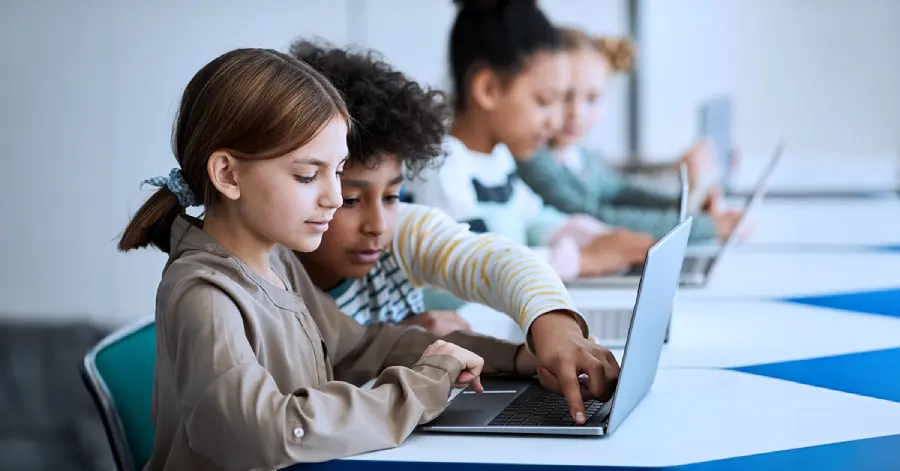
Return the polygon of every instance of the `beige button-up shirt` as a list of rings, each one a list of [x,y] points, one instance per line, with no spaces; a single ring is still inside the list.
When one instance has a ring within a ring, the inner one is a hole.
[[[418,425],[430,421],[445,409],[449,392],[462,367],[450,356],[419,357],[436,338],[420,328],[381,324],[364,327],[341,312],[330,298],[316,289],[297,259],[285,247],[274,250],[271,263],[290,291],[274,286],[227,252],[190,217],[178,217],[171,232],[171,252],[157,293],[157,357],[152,414],[156,429],[154,451],[145,470],[239,470],[278,469],[295,463],[323,461],[398,446]],[[512,373],[519,345],[469,333],[454,333],[444,339],[474,351],[485,359],[485,372]],[[356,387],[377,375],[377,381],[370,391]]]

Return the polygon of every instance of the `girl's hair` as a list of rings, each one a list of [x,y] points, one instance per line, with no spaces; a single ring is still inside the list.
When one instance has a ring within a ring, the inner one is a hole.
[[[538,7],[535,0],[453,0],[460,8],[450,33],[449,56],[454,87],[455,109],[460,112],[465,110],[468,83],[474,73],[483,68],[489,68],[503,77],[509,78],[520,72],[535,53],[543,51],[563,51],[563,44],[558,31]]]
[[[285,54],[270,49],[237,49],[221,55],[203,67],[191,80],[184,91],[173,129],[172,142],[173,151],[189,190],[207,210],[215,204],[218,194],[207,173],[207,161],[215,151],[226,151],[236,158],[258,160],[275,158],[303,146],[313,139],[327,123],[336,118],[350,121],[344,102],[330,82],[306,64]],[[171,227],[176,217],[186,212],[175,194],[163,184],[143,205],[133,217],[117,246],[122,252],[145,247],[151,244],[168,254]]]
[[[582,30],[568,27],[559,28],[566,50],[571,52],[585,50],[592,50],[600,54],[609,64],[612,72],[626,72],[633,66],[636,52],[634,43],[626,37],[592,36]]]

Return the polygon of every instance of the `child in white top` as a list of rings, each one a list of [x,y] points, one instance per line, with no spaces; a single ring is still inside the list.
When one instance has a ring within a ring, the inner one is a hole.
[[[646,235],[620,230],[611,233],[607,227],[589,215],[569,216],[548,207],[521,181],[516,171],[515,158],[529,156],[542,147],[562,124],[563,98],[568,88],[570,69],[559,33],[533,2],[473,2],[463,2],[451,33],[450,59],[454,82],[455,110],[450,137],[445,141],[446,161],[441,167],[428,169],[409,181],[409,188],[415,202],[444,209],[453,219],[469,223],[474,231],[500,233],[525,244],[549,247],[550,262],[564,280],[584,276],[610,274],[642,261],[653,239]]]

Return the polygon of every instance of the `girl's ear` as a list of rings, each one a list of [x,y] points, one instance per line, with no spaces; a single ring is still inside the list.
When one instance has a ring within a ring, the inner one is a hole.
[[[236,200],[240,198],[240,189],[238,183],[238,177],[236,171],[237,160],[228,153],[224,151],[217,151],[210,155],[207,164],[207,169],[208,175],[213,186],[226,198],[232,200]]]
[[[500,78],[494,71],[486,67],[474,72],[471,82],[470,88],[473,101],[479,107],[488,111],[492,111],[497,107],[502,91],[502,83]]]

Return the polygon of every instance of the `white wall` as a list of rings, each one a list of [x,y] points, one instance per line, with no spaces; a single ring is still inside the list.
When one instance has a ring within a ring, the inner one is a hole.
[[[875,155],[896,158],[900,143],[900,0],[644,0],[641,20],[643,33],[640,57],[642,106],[641,147],[651,155],[669,155],[686,146],[696,134],[695,110],[699,101],[719,93],[732,93],[736,101],[736,137],[749,156],[760,156],[770,151],[779,136],[787,137],[789,155],[815,159],[848,159]]]
[[[284,49],[297,35],[319,36],[339,44],[351,42],[383,49],[398,67],[425,81],[437,83],[445,76],[445,43],[455,11],[450,0],[342,0],[190,1],[36,0],[0,3],[0,53],[4,74],[0,95],[0,140],[4,145],[4,184],[0,186],[0,268],[0,317],[13,315],[36,320],[82,318],[117,324],[153,312],[155,290],[165,258],[155,250],[119,255],[115,250],[116,237],[151,190],[138,191],[141,179],[164,174],[175,164],[169,148],[170,127],[180,93],[192,74],[215,56],[237,46],[258,46]],[[548,11],[556,18],[573,21],[590,16],[596,18],[595,29],[616,29],[623,11],[608,7],[622,2],[547,0]],[[622,132],[613,126],[606,141],[616,142]]]
[[[169,146],[169,134],[180,93],[189,79],[203,64],[227,50],[244,45],[282,49],[299,34],[319,35],[341,44],[348,40],[346,1],[321,2],[286,0],[247,2],[239,0],[165,1],[36,0],[29,2],[3,2],[0,6],[0,57],[3,61],[3,81],[0,90],[4,173],[0,193],[0,268],[0,316],[15,314],[30,319],[86,317],[116,323],[154,312],[154,293],[165,257],[154,250],[124,255],[115,251],[116,238],[149,191],[138,192],[140,180],[167,172],[175,164]]]
[[[214,56],[238,46],[262,46],[283,49],[296,35],[321,36],[339,44],[351,41],[380,49],[400,68],[429,83],[446,84],[446,39],[454,14],[451,0],[267,0],[260,2],[209,0],[139,2],[135,0],[34,0],[30,2],[0,2],[0,60],[4,61],[0,96],[0,139],[4,149],[0,207],[0,316],[13,314],[32,319],[87,317],[116,324],[153,311],[155,289],[165,257],[158,253],[117,254],[114,248],[118,234],[149,191],[138,192],[140,180],[168,172],[174,163],[168,144],[171,122],[180,92],[192,74]],[[900,43],[900,1],[886,0],[645,0],[644,41],[640,46],[645,150],[668,155],[684,147],[694,134],[694,107],[706,95],[731,90],[738,99],[738,137],[748,150],[766,150],[782,132],[790,136],[792,148],[819,154],[847,155],[846,150],[895,153],[900,127],[900,57],[894,48]],[[545,0],[540,3],[555,21],[583,26],[595,32],[622,33],[625,28],[625,0]],[[625,84],[622,80],[610,100],[607,125],[590,137],[590,142],[616,156],[626,149]]]

